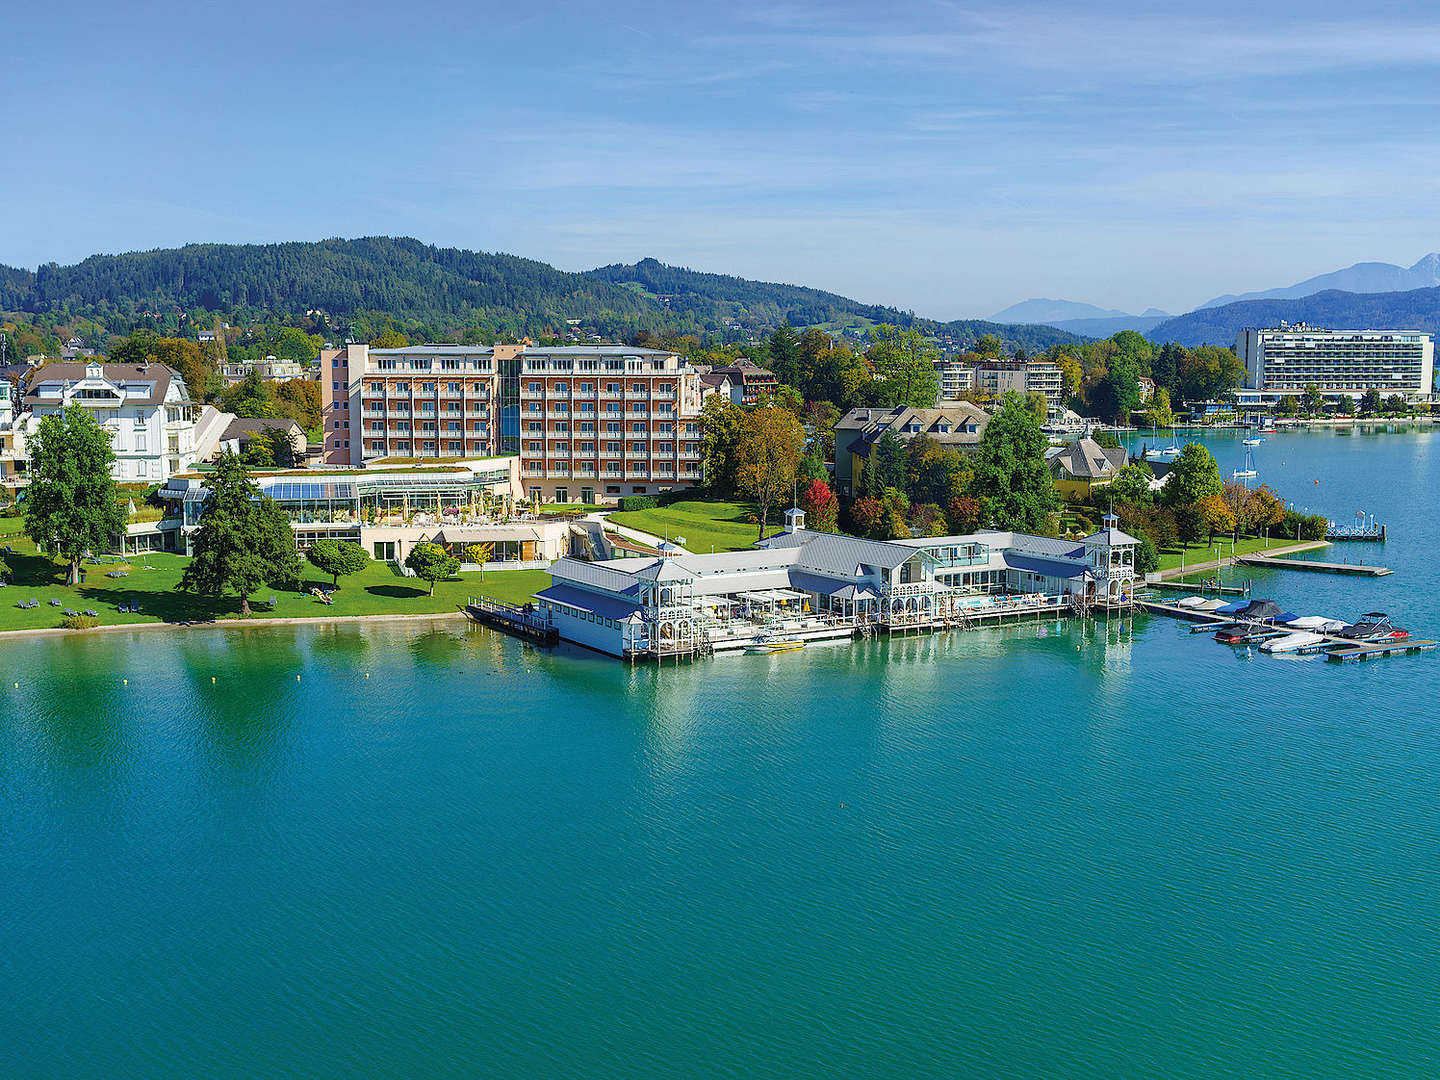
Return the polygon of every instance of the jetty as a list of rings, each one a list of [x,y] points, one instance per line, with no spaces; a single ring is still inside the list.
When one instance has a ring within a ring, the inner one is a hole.
[[[1436,648],[1440,643],[1433,640],[1423,640],[1407,639],[1402,641],[1368,644],[1349,648],[1333,649],[1327,652],[1328,659],[1335,662],[1362,661],[1403,653],[1416,653]]]
[[[1356,576],[1380,577],[1392,574],[1393,570],[1386,567],[1360,563],[1340,563],[1282,558],[1259,554],[1249,554],[1236,557],[1237,562],[1250,566],[1297,570],[1322,573],[1345,574]]]
[[[1410,638],[1396,641],[1364,642],[1328,633],[1318,633],[1323,641],[1295,650],[1294,655],[1324,654],[1329,659],[1337,662],[1364,661],[1402,654],[1425,652],[1436,648],[1440,643],[1434,640]],[[1216,631],[1235,624],[1234,617],[1179,606],[1140,596],[1136,601],[1141,610],[1200,624],[1189,628],[1192,634]],[[1256,624],[1253,632],[1230,643],[1236,645],[1253,645],[1294,631],[1289,628]]]
[[[559,643],[559,632],[546,614],[540,613],[533,604],[517,605],[501,602],[483,596],[469,598],[464,610],[467,618],[539,645],[552,646]]]

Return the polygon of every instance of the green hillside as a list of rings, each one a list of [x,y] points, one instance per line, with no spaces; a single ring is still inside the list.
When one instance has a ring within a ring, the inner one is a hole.
[[[333,331],[352,329],[358,337],[391,323],[418,339],[490,339],[496,336],[564,334],[572,328],[613,340],[643,331],[662,336],[691,334],[738,341],[767,333],[782,321],[837,330],[890,322],[965,341],[992,332],[1010,344],[1033,350],[1080,339],[1051,327],[998,325],[979,321],[939,324],[893,308],[864,304],[821,290],[672,268],[651,259],[574,274],[518,256],[431,246],[410,238],[372,237],[253,245],[203,244],[114,255],[95,255],[71,266],[48,263],[33,271],[0,266],[0,311],[43,317],[52,326],[71,319],[93,319],[111,333],[123,333],[182,311],[196,322],[207,312],[246,322],[286,319],[318,308]]]

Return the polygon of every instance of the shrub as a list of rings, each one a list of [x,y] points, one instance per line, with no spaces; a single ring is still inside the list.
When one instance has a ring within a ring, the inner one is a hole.
[[[82,630],[96,628],[99,624],[99,619],[93,616],[83,615],[65,616],[61,624],[62,628],[73,630]]]
[[[617,502],[618,510],[623,511],[633,511],[657,508],[660,502],[655,496],[633,495],[620,497]]]
[[[1281,530],[1287,536],[1292,536],[1301,541],[1323,540],[1328,529],[1328,519],[1321,515],[1305,515],[1289,509],[1285,515]]]

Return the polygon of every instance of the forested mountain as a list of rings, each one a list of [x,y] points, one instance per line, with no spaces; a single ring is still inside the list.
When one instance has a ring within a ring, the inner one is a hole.
[[[784,320],[795,326],[862,327],[888,321],[965,341],[993,332],[1012,345],[1034,350],[1078,339],[1050,327],[1004,326],[976,321],[938,324],[892,308],[863,304],[825,291],[668,267],[650,258],[632,266],[612,265],[585,273],[567,273],[540,262],[514,256],[431,246],[409,238],[372,237],[257,245],[195,244],[179,248],[90,257],[75,265],[45,264],[36,272],[0,266],[0,311],[46,316],[51,325],[78,318],[95,319],[110,333],[123,333],[154,320],[188,312],[191,325],[209,325],[196,316],[205,312],[246,323],[323,311],[331,331],[352,330],[358,338],[391,323],[417,339],[486,339],[502,335],[563,335],[572,331],[615,339],[645,332],[656,336],[694,334],[738,341],[767,332]]]
[[[1440,332],[1440,286],[1392,293],[1354,293],[1332,290],[1296,299],[1270,299],[1237,302],[1214,308],[1205,308],[1170,319],[1145,332],[1147,337],[1156,342],[1175,341],[1190,347],[1202,344],[1233,345],[1239,329],[1275,326],[1282,320],[1336,329],[1410,329]]]

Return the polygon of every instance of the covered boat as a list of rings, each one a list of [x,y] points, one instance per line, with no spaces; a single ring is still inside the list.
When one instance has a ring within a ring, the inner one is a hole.
[[[1328,639],[1322,634],[1310,631],[1299,631],[1262,642],[1259,647],[1263,651],[1273,653],[1285,653],[1298,651],[1303,649],[1321,645]]]
[[[1345,625],[1343,621],[1320,616],[1304,616],[1287,621],[1287,625],[1298,630],[1318,631],[1324,633],[1333,633],[1342,629]]]

